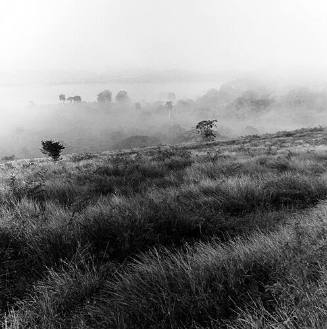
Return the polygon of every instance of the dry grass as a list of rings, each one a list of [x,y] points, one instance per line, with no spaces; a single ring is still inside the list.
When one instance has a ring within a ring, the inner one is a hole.
[[[310,327],[323,328],[326,312],[324,304],[326,244],[325,205],[317,206],[327,195],[326,167],[327,153],[318,145],[323,145],[325,131],[318,129],[283,132],[273,135],[244,137],[240,140],[159,148],[151,148],[123,153],[71,156],[55,164],[43,159],[28,161],[15,161],[1,165],[0,204],[0,306],[2,314],[2,326],[6,328],[264,328],[275,328],[282,325],[287,328]],[[308,148],[300,146],[304,139]]]

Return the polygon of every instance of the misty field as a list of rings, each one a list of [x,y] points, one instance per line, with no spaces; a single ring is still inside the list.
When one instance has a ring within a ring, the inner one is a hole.
[[[274,85],[250,79],[226,81],[217,89],[210,89],[199,97],[192,99],[177,98],[174,92],[164,93],[163,99],[149,102],[141,99],[141,94],[132,99],[128,91],[122,89],[115,95],[112,91],[90,88],[90,92],[98,101],[86,101],[88,85],[78,92],[78,101],[69,100],[73,94],[62,94],[51,99],[52,103],[40,105],[32,102],[27,106],[6,106],[0,103],[0,159],[5,160],[13,156],[17,159],[40,157],[40,141],[46,139],[55,139],[65,142],[65,154],[88,152],[99,153],[104,151],[167,144],[171,145],[199,141],[198,134],[194,133],[194,129],[201,120],[217,120],[217,139],[229,139],[252,134],[274,133],[278,130],[292,130],[304,127],[308,128],[318,126],[327,120],[326,112],[327,104],[327,88],[310,88],[291,86],[279,89]],[[66,93],[67,86],[59,85],[58,92]]]
[[[232,140],[153,147],[115,152],[72,154],[57,162],[44,158],[40,159],[9,161],[0,165],[1,180],[0,191],[0,260],[0,296],[1,324],[3,328],[181,328],[227,328],[231,329],[260,328],[324,328],[327,321],[327,240],[327,138],[327,131],[322,128],[280,132],[272,135],[254,135]]]

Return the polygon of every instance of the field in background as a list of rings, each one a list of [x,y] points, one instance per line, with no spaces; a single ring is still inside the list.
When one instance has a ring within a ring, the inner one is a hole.
[[[327,321],[327,274],[326,267],[327,207],[325,201],[327,194],[327,131],[323,127],[281,132],[269,135],[253,135],[233,140],[154,147],[117,152],[89,153],[65,155],[62,161],[54,163],[47,159],[19,160],[0,164],[0,299],[1,323],[4,328],[199,328],[324,328]]]
[[[0,93],[2,88],[13,88],[11,92],[5,89],[4,93],[9,99],[2,99],[0,106],[0,160],[14,155],[16,159],[40,157],[40,141],[46,139],[58,139],[66,145],[65,153],[99,152],[137,146],[139,147],[166,144],[176,144],[194,141],[198,138],[192,132],[199,121],[206,120],[218,120],[217,133],[220,139],[237,137],[252,134],[274,133],[278,130],[292,130],[304,127],[309,128],[326,124],[327,90],[324,86],[301,87],[297,85],[281,86],[257,80],[247,79],[238,79],[220,84],[219,89],[211,89],[203,93],[210,84],[192,81],[185,85],[181,83],[154,84],[148,83],[132,83],[124,85],[76,85],[72,84],[46,86],[44,92],[40,86],[30,86],[33,90],[24,85],[12,87],[0,87]],[[36,100],[25,105],[14,105],[20,98],[29,95],[41,95],[49,93],[48,105]],[[97,95],[109,87],[112,95],[111,99],[97,99]],[[77,95],[81,96],[81,102],[69,102],[68,97]],[[126,89],[123,98],[117,98],[119,88]],[[66,95],[67,101],[60,101],[58,96],[62,93]],[[143,95],[152,93],[152,97],[143,99]],[[219,87],[213,81],[211,86]]]

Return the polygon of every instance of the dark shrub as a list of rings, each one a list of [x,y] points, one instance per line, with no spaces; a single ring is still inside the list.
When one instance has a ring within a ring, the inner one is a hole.
[[[201,136],[204,140],[208,140],[208,141],[212,140],[216,137],[216,133],[213,130],[213,129],[216,125],[217,120],[204,120],[197,123],[196,128],[196,130]]]
[[[48,141],[42,141],[42,147],[41,152],[51,157],[54,161],[58,161],[60,157],[60,155],[63,149],[65,149],[65,148],[60,142],[51,140],[46,140]]]

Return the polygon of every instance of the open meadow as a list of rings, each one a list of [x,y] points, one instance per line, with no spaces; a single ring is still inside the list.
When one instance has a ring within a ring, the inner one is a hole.
[[[0,329],[327,329],[327,1],[321,0],[137,0],[0,0],[0,265]]]
[[[56,163],[46,158],[10,161],[0,164],[0,295],[1,327],[6,328],[154,328],[158,329],[207,328],[243,329],[250,328],[324,328],[327,321],[327,202],[327,130],[322,127],[202,143],[194,143],[97,153],[69,154]]]

